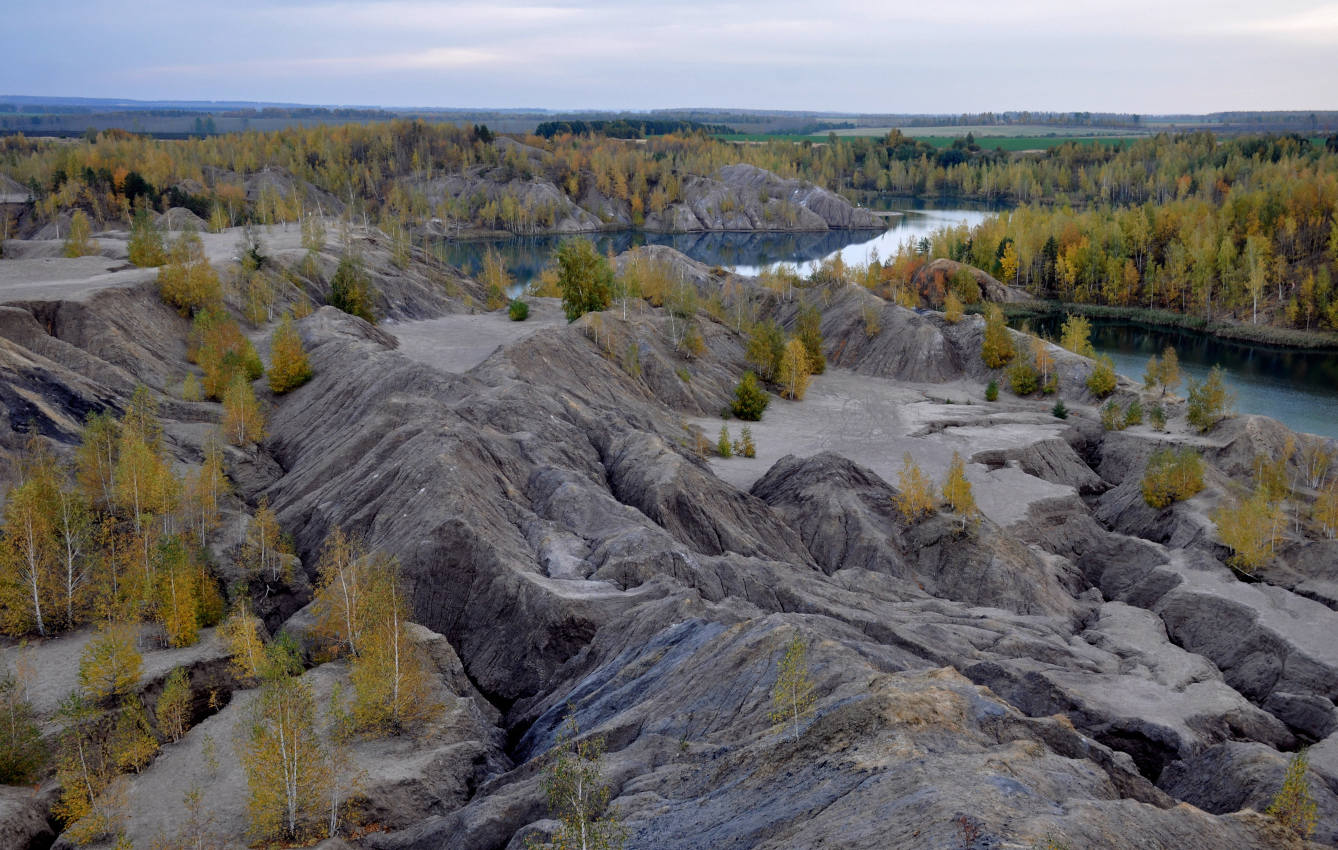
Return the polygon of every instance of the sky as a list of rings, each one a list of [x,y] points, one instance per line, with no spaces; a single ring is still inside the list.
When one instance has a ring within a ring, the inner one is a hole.
[[[6,3],[0,66],[0,94],[199,100],[251,100],[336,105],[579,109],[756,108],[888,113],[1030,110],[1192,113],[1240,109],[1338,109],[1338,2],[1185,0],[889,0],[885,2],[764,0],[731,2],[622,0],[472,2],[292,0],[210,2],[149,0],[121,2]]]

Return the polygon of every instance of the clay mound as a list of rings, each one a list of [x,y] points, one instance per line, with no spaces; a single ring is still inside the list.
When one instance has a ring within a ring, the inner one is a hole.
[[[945,324],[936,314],[921,314],[884,301],[860,287],[851,286],[837,292],[822,316],[821,327],[829,353],[829,364],[853,369],[857,373],[914,382],[937,383],[957,379],[963,375],[966,357],[965,350],[946,336],[941,326]]]
[[[980,300],[998,303],[1023,301],[1027,298],[1025,294],[999,281],[981,269],[940,257],[920,268],[911,281],[911,285],[919,294],[923,303],[929,306],[941,305],[951,286],[951,280],[960,270],[966,270],[975,279],[980,291]]]
[[[156,223],[160,230],[171,232],[193,230],[200,232],[208,230],[208,223],[190,210],[182,207],[173,207],[158,217]]]

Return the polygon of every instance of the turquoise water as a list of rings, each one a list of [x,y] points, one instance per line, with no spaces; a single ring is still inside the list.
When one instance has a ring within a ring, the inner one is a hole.
[[[1130,322],[1093,320],[1092,343],[1097,352],[1111,356],[1119,373],[1141,383],[1149,357],[1160,354],[1166,346],[1175,346],[1184,378],[1204,379],[1213,365],[1221,365],[1228,387],[1235,393],[1237,412],[1267,415],[1282,421],[1294,430],[1338,439],[1338,353],[1288,349],[1224,340],[1206,333],[1157,327]],[[1036,328],[1054,339],[1058,336],[1058,319],[1040,322]]]

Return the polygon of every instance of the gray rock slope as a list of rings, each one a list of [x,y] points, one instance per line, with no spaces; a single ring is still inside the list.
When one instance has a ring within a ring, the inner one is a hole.
[[[745,366],[742,341],[728,321],[699,316],[705,349],[692,357],[675,350],[667,316],[657,309],[545,327],[511,342],[464,371],[448,371],[400,351],[394,322],[378,328],[326,307],[299,322],[316,377],[274,405],[263,450],[230,461],[242,497],[270,499],[309,570],[327,533],[338,524],[400,560],[450,714],[422,745],[369,744],[357,752],[374,780],[363,796],[387,830],[358,839],[372,848],[510,848],[551,827],[541,790],[546,755],[567,714],[608,742],[606,772],[633,848],[982,847],[1251,848],[1299,846],[1256,810],[1265,804],[1290,751],[1313,743],[1311,782],[1321,803],[1317,841],[1336,843],[1338,611],[1293,590],[1306,558],[1290,558],[1291,582],[1243,584],[1224,564],[1212,534],[1188,535],[1250,454],[1278,436],[1270,426],[1230,425],[1202,442],[1217,477],[1202,498],[1137,522],[1117,507],[1159,436],[1143,429],[1105,436],[1076,388],[1090,363],[1061,359],[1061,383],[1076,409],[1072,422],[1042,425],[1024,401],[995,409],[945,403],[917,413],[916,439],[1003,433],[1010,437],[969,455],[972,479],[1044,483],[1019,490],[1010,521],[966,528],[944,515],[909,524],[890,508],[897,488],[870,469],[833,452],[781,458],[746,491],[723,481],[697,452],[700,431],[688,420],[720,410]],[[136,379],[161,389],[183,366],[172,315],[155,313],[150,292],[134,288],[74,302],[9,303],[0,326],[0,353],[16,398],[32,397],[51,438],[68,441],[83,409],[115,405]],[[978,363],[979,327],[894,308],[858,289],[822,292],[829,362],[858,376],[962,393],[990,374]],[[796,730],[773,725],[770,696],[783,648],[795,633],[806,640],[816,703]],[[381,277],[384,298],[402,320],[470,309],[415,262],[412,275]],[[181,787],[194,742],[166,754],[132,784],[136,829],[149,836],[164,816],[161,789]],[[789,296],[696,268],[691,280],[705,294],[714,286],[794,320]],[[194,425],[215,413],[213,406],[165,402],[169,443],[188,462]],[[102,299],[129,299],[147,329],[132,335]],[[201,725],[221,734],[242,715],[245,691]],[[220,805],[235,814],[243,791],[236,776],[217,779]],[[5,799],[4,828],[24,829],[26,798]],[[319,691],[347,675],[334,663],[307,672]],[[878,333],[866,332],[865,307],[882,317]],[[305,601],[300,581],[285,612]]]

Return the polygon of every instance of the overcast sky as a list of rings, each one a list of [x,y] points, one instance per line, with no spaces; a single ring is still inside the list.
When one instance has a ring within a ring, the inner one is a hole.
[[[65,1],[5,4],[0,94],[271,101],[398,106],[591,108],[738,107],[877,112],[953,112],[1016,109],[1157,113],[1255,109],[1336,109],[1338,99],[1338,2],[1185,0],[945,0],[708,2],[704,0],[549,2],[427,2],[423,0],[352,2],[141,0],[131,3]]]

